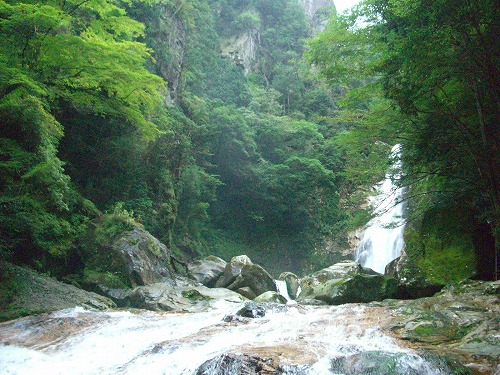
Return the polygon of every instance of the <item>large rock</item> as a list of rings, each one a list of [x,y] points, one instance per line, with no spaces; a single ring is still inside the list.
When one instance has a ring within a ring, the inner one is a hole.
[[[231,284],[227,288],[235,291],[241,288],[247,287],[257,295],[257,296],[268,291],[276,291],[276,285],[274,280],[271,275],[260,266],[256,264],[247,264],[242,267],[241,272]]]
[[[87,246],[85,253],[85,262],[86,268],[98,272],[106,272],[116,276],[127,286],[132,287],[151,284],[161,282],[173,283],[174,277],[171,260],[170,253],[166,246],[141,227],[135,226],[133,230],[123,232],[114,239],[108,244],[99,244],[95,242],[90,242]]]
[[[210,308],[212,304],[220,300],[224,300],[229,302],[240,303],[246,299],[239,294],[224,288],[209,288],[187,279],[177,278],[176,285],[161,283],[157,283],[144,286],[139,286],[131,290],[111,290],[107,293],[112,296],[117,305],[121,307],[126,307],[141,308],[156,311],[181,311],[196,312],[203,311]]]
[[[273,291],[268,291],[254,298],[254,302],[267,303],[287,304],[287,299],[283,296]]]
[[[475,356],[483,356],[496,359],[500,358],[500,325],[498,319],[500,312],[500,281],[487,283],[467,281],[457,285],[445,287],[440,293],[430,297],[413,300],[400,301],[392,307],[395,312],[391,329],[396,336],[407,341],[440,347],[447,346],[455,350]]]
[[[282,374],[282,372],[277,369],[272,359],[266,359],[256,356],[241,354],[226,353],[219,355],[214,358],[209,360],[204,363],[195,371],[195,375],[201,375],[212,374],[223,375],[246,374],[250,375],[259,374]]]
[[[216,287],[227,287],[234,282],[237,276],[240,275],[242,269],[244,265],[248,265],[253,264],[249,257],[245,255],[241,255],[232,258],[226,265],[222,277],[216,282]]]
[[[22,316],[48,312],[79,306],[95,310],[103,310],[117,306],[111,300],[97,294],[85,291],[75,287],[38,274],[34,271],[29,269],[16,266],[6,263],[0,262],[0,321],[12,319]]]
[[[299,294],[300,284],[298,276],[290,272],[283,272],[277,279],[285,282],[288,295],[292,300],[295,300]]]
[[[330,371],[335,374],[354,375],[362,374],[379,375],[423,375],[446,374],[467,374],[470,372],[466,368],[458,363],[454,363],[443,358],[425,353],[422,357],[414,353],[400,352],[389,352],[377,350],[373,350],[339,356],[332,358]]]
[[[251,302],[247,302],[237,311],[236,315],[238,316],[252,318],[259,318],[264,317],[266,313],[266,309],[264,305],[261,303]]]
[[[224,272],[227,262],[220,258],[215,256],[208,256],[206,258],[189,262],[187,266],[189,274],[192,277],[202,284],[208,287],[214,287],[216,283],[220,278]]]
[[[397,281],[393,278],[379,274],[369,269],[363,269],[357,262],[342,262],[329,267],[301,280],[301,292],[297,301],[304,304],[326,304],[335,305],[347,303],[353,303],[379,301],[389,298],[395,295],[397,288]]]
[[[404,299],[412,299],[432,296],[441,290],[445,286],[434,283],[427,279],[423,273],[413,263],[404,251],[401,256],[395,259],[386,266],[385,273],[388,276],[394,277],[398,282],[398,288],[395,298]]]

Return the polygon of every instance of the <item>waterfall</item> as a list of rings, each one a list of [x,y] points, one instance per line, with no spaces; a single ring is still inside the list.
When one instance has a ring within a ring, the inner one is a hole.
[[[405,222],[403,218],[403,212],[404,206],[402,202],[403,192],[403,188],[399,188],[394,185],[393,180],[399,179],[401,167],[400,158],[401,149],[400,145],[396,145],[392,148],[391,157],[395,161],[383,180],[375,186],[376,194],[371,200],[370,204],[374,211],[375,217],[368,222],[361,241],[356,252],[355,258],[362,266],[383,274],[385,270],[385,266],[394,259],[401,255],[404,244],[403,234]]]
[[[285,281],[283,280],[275,280],[277,292],[282,296],[286,298],[287,301],[291,301],[292,299],[289,294],[287,289],[287,285]]]

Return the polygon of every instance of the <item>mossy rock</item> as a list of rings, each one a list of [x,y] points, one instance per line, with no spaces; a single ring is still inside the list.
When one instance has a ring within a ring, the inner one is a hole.
[[[175,274],[172,265],[172,258],[168,248],[140,226],[134,226],[132,230],[122,232],[114,235],[113,239],[109,241],[100,241],[98,234],[101,229],[98,227],[88,235],[82,251],[85,265],[85,279],[101,284],[110,288],[132,287],[160,282],[168,282],[174,278]]]
[[[16,266],[6,263],[0,262],[0,321],[14,319],[23,316],[36,314],[80,306],[96,310],[103,310],[117,306],[111,300],[99,295],[79,289],[72,285],[65,284],[49,277],[37,274],[35,271],[25,268]]]
[[[205,300],[210,300],[211,298],[207,296],[201,294],[198,290],[194,289],[189,289],[191,290],[185,290],[181,293],[184,298],[187,298],[194,301]]]

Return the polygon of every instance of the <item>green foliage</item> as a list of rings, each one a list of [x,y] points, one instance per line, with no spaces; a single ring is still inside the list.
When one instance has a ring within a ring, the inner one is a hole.
[[[104,215],[100,218],[98,225],[94,233],[96,243],[106,245],[111,244],[115,238],[124,232],[133,230],[137,224],[133,217],[133,213],[129,212],[123,208],[123,203],[119,202],[115,206],[111,212]]]
[[[109,271],[101,272],[85,268],[82,279],[76,281],[79,285],[81,283],[94,286],[97,285],[115,289],[126,289],[130,288],[120,275]]]
[[[444,285],[452,283],[456,283],[473,276],[476,271],[476,257],[473,242],[474,219],[471,213],[453,207],[445,210],[431,210],[427,211],[421,221],[412,223],[405,232],[406,250],[407,254],[424,273],[427,278],[436,283]]]
[[[11,254],[17,261],[49,264],[51,257],[64,257],[76,239],[84,232],[88,216],[95,215],[95,208],[76,193],[58,155],[60,138],[71,133],[67,122],[69,117],[76,120],[89,116],[106,118],[130,124],[144,140],[158,135],[157,127],[148,118],[160,101],[162,80],[146,71],[143,64],[150,57],[148,48],[135,40],[143,34],[143,26],[125,15],[125,11],[112,2],[102,1],[79,2],[70,0],[62,3],[38,2],[0,1],[0,99],[1,127],[0,131],[1,205],[0,211],[2,232],[1,251]]]

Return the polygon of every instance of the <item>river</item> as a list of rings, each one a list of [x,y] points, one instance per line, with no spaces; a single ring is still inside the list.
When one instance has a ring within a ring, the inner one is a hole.
[[[398,374],[446,374],[393,338],[383,333],[378,324],[387,318],[376,308],[357,304],[323,307],[292,305],[268,305],[265,317],[224,319],[225,316],[232,316],[243,304],[222,300],[218,300],[207,311],[195,313],[169,312],[154,312],[142,310],[120,310],[105,312],[95,312],[77,308],[36,316],[28,317],[0,325],[0,366],[2,374],[83,374],[196,374],[197,368],[206,361],[225,353],[241,353],[268,358],[280,365],[280,374],[329,374],[352,373],[344,369],[357,365],[355,360],[348,361],[361,353],[384,352],[384,358],[389,358],[393,366],[399,366]],[[212,365],[212,371],[197,373],[209,375],[234,374]]]

